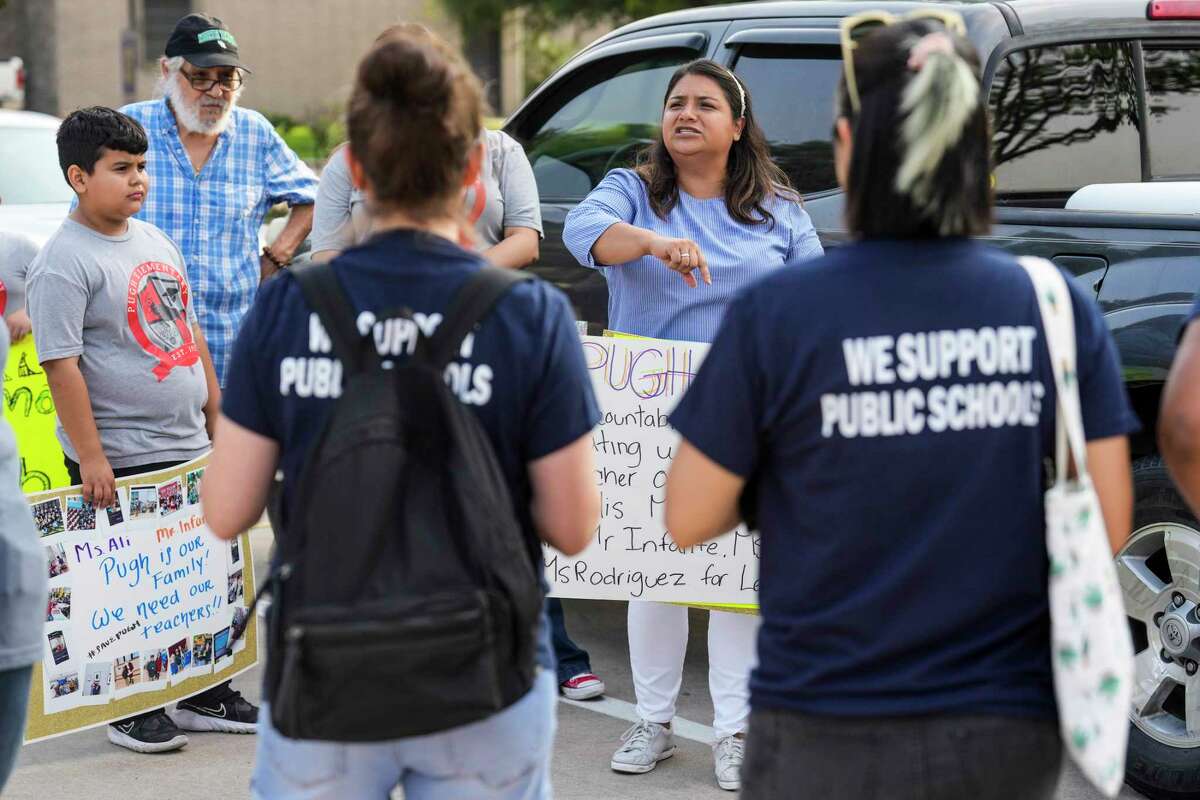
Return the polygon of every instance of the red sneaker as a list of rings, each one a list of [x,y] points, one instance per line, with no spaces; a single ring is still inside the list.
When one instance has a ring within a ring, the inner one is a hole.
[[[560,684],[560,690],[568,699],[577,700],[584,700],[596,698],[602,696],[606,689],[605,684],[593,673],[581,673]]]

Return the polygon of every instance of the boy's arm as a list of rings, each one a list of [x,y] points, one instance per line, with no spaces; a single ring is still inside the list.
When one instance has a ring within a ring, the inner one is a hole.
[[[211,442],[215,441],[215,431],[220,409],[220,397],[221,391],[209,349],[200,327],[197,323],[193,323],[192,327],[194,338],[196,342],[205,376],[208,392],[208,400],[203,409],[206,417],[206,428]]]
[[[101,509],[112,505],[115,498],[115,479],[113,471],[103,451],[92,409],[88,389],[78,365],[79,358],[75,356],[42,362],[58,416],[70,441],[74,446],[80,461],[83,498]]]

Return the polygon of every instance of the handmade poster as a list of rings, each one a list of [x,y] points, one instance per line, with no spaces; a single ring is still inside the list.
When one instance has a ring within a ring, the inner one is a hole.
[[[715,540],[683,549],[676,547],[664,525],[664,495],[667,472],[680,438],[666,420],[692,382],[709,345],[638,338],[582,337],[585,358],[603,417],[592,434],[597,483],[601,493],[601,520],[590,545],[576,557],[568,557],[547,546],[543,550],[546,577],[554,597],[681,602],[690,604],[751,607],[757,603],[759,537],[742,527]]]
[[[117,480],[117,505],[102,510],[83,500],[79,486],[27,495],[45,553],[50,588],[45,617],[44,660],[35,666],[25,741],[34,741],[121,719],[193,695],[252,667],[257,661],[256,624],[251,616],[246,634],[234,643],[231,631],[247,617],[247,598],[253,596],[255,583],[247,533],[230,542],[218,540],[206,527],[200,503],[200,481],[208,456],[174,468]]]
[[[39,365],[32,336],[27,336],[11,347],[4,373],[4,415],[14,430],[20,456],[22,491],[28,493],[44,491],[69,485],[70,481],[63,460],[63,453],[55,435],[56,418],[54,405],[45,374]]]

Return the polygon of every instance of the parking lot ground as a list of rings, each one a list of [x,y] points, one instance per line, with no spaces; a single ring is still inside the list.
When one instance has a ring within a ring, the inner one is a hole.
[[[610,770],[608,762],[633,714],[634,698],[625,637],[625,605],[600,601],[566,601],[568,627],[573,637],[592,654],[593,667],[608,684],[608,700],[598,703],[560,703],[553,772],[554,796],[562,800],[714,800],[736,796],[715,786],[709,742],[712,707],[707,693],[706,612],[693,611],[690,615],[691,632],[676,726],[679,751],[648,775],[620,775]],[[4,795],[5,800],[43,800],[47,798],[102,800],[128,800],[132,797],[215,798],[230,800],[249,797],[248,784],[254,756],[254,737],[217,734],[192,734],[185,750],[159,755],[139,755],[110,744],[102,727],[24,747]],[[1101,800],[1077,773],[1065,771],[1057,800]],[[256,532],[252,538],[257,575],[264,576],[270,539],[268,532]],[[235,684],[251,701],[259,697],[257,669],[236,679]],[[1120,800],[1140,800],[1141,795],[1126,789]]]

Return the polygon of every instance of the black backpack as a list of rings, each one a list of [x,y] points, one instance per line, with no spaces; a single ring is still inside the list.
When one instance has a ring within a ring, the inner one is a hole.
[[[273,575],[266,688],[273,724],[285,737],[346,742],[377,741],[434,733],[487,718],[523,697],[534,684],[537,631],[543,597],[535,566],[541,559],[516,518],[507,485],[487,434],[475,414],[459,401],[442,377],[465,337],[524,273],[487,267],[471,278],[455,297],[434,336],[421,338],[414,354],[385,369],[371,335],[359,336],[355,312],[330,266],[322,263],[294,271],[308,304],[319,316],[342,366],[342,393],[309,455],[284,518]]]

